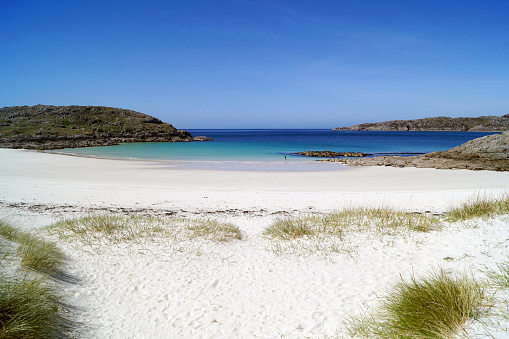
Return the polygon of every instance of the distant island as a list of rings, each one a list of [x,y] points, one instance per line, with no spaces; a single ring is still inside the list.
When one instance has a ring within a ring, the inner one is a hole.
[[[36,105],[34,106],[17,106],[0,108],[0,148],[17,148],[46,150],[53,149],[115,145],[120,143],[137,142],[182,142],[212,140],[202,136],[193,138],[188,131],[177,129],[171,125],[149,115],[126,109],[98,106],[64,106]]]
[[[396,120],[374,123],[366,123],[345,127],[337,127],[332,130],[353,131],[459,131],[482,132],[503,132],[509,130],[509,114],[501,116],[462,117],[455,118],[439,116],[413,120]]]

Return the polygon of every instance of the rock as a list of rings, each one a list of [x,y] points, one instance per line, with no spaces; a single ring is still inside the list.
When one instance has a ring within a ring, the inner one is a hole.
[[[193,141],[211,141],[214,139],[209,137],[203,136],[195,136],[197,137],[193,137]]]
[[[332,161],[345,163],[350,166],[381,166],[449,169],[491,170],[496,171],[509,171],[509,131],[501,134],[491,135],[475,139],[452,149],[441,152],[435,152],[417,156],[407,157],[402,157],[398,156],[390,157],[386,156],[361,159],[329,159]]]
[[[363,157],[371,155],[371,154],[366,153],[354,152],[342,152],[322,151],[304,151],[306,152],[302,152],[292,153],[298,155],[312,157]]]
[[[150,116],[147,116],[144,120],[145,123],[164,124],[163,123],[160,119]]]

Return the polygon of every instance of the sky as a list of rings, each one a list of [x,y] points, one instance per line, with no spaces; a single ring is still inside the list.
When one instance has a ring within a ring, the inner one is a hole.
[[[187,0],[157,1],[105,0],[61,1],[51,0],[25,1],[0,0],[0,107],[26,105],[95,105],[126,108],[152,115],[181,129],[214,128],[330,128],[368,122],[441,116],[509,115],[509,1],[482,0],[376,0],[315,1],[303,0],[233,0],[217,1]]]

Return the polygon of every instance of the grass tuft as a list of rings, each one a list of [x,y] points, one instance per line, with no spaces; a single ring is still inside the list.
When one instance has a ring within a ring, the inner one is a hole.
[[[385,338],[449,338],[459,334],[467,321],[480,315],[483,306],[484,294],[481,284],[468,275],[456,275],[448,274],[441,269],[431,273],[419,280],[413,277],[408,281],[402,281],[395,285],[387,297],[382,300],[380,307],[373,313],[350,319],[347,323],[349,334],[353,337],[370,338],[374,337]]]
[[[477,218],[491,218],[497,215],[509,214],[509,196],[503,196],[499,198],[492,198],[484,197],[479,195],[462,204],[458,207],[450,209],[445,216],[446,220],[451,222],[462,221]]]
[[[79,240],[87,244],[94,244],[106,241],[113,243],[132,241],[153,237],[162,238],[167,238],[175,240],[182,240],[198,238],[203,238],[216,241],[222,241],[239,240],[243,238],[240,229],[236,226],[230,223],[223,223],[215,220],[207,219],[184,219],[146,216],[134,214],[126,216],[122,215],[107,215],[98,215],[64,220],[50,226],[49,230],[62,238],[70,238]]]
[[[151,221],[156,218],[136,216],[138,215],[125,216],[110,214],[97,215],[78,218],[66,219],[50,226],[50,230],[63,238],[69,238],[69,237],[81,239],[85,242],[90,242],[96,240],[107,240],[111,242],[118,242],[131,240],[143,236],[156,233],[159,229],[150,227]]]
[[[401,212],[386,208],[358,208],[339,211],[320,216],[305,216],[282,218],[276,220],[262,233],[273,241],[269,247],[276,253],[297,253],[310,252],[328,255],[332,253],[352,253],[353,247],[347,243],[352,235],[359,234],[370,237],[374,235],[378,237],[401,235],[405,236],[417,232],[425,232],[440,229],[442,225],[437,217],[425,214],[421,214]]]
[[[321,217],[313,216],[303,216],[292,218],[278,219],[274,222],[265,230],[264,235],[274,238],[278,238],[288,240],[304,237],[311,237],[331,235],[336,236],[341,236],[347,231],[373,231],[378,234],[396,234],[406,231],[411,231],[426,232],[440,228],[439,219],[433,216],[411,213],[402,212],[387,208],[357,208],[331,213]]]
[[[215,220],[209,219],[198,219],[194,220],[190,220],[185,227],[191,232],[193,238],[207,238],[213,240],[222,242],[232,240],[232,239],[241,240],[242,236],[240,229],[235,225],[231,223],[223,223]]]
[[[7,253],[0,260],[0,266],[7,257],[17,258],[7,264],[12,266],[13,270],[7,270],[8,266],[2,267],[3,269],[0,273],[0,338],[70,338],[73,324],[64,316],[63,310],[68,308],[63,302],[63,297],[56,289],[54,282],[49,280],[46,275],[55,276],[59,273],[63,259],[63,255],[53,244],[40,239],[29,233],[20,230],[10,225],[6,221],[0,220],[0,251]],[[25,271],[24,276],[20,276],[19,263],[23,267],[33,269],[36,273],[29,273]],[[17,251],[10,253],[9,248],[17,246]],[[8,275],[5,271],[12,271],[13,275]]]
[[[62,315],[61,308],[65,306],[62,301],[62,297],[53,288],[46,284],[45,278],[25,278],[17,279],[0,273],[0,338],[4,338],[8,339],[13,338],[68,338],[71,329],[70,322]]]
[[[324,224],[327,220],[326,218],[310,217],[298,217],[296,218],[280,218],[276,220],[264,231],[264,235],[271,237],[284,239],[285,240],[289,240],[304,237],[312,237],[322,233],[329,232],[341,234],[341,227],[331,227],[327,230]]]
[[[55,244],[41,239],[27,232],[24,232],[15,227],[11,226],[7,222],[0,220],[0,236],[12,242],[17,243],[17,254],[21,259],[21,266],[28,268],[47,275],[55,277],[61,275],[61,271],[64,259],[64,254],[59,250]]]
[[[498,270],[491,270],[491,269],[486,271],[486,275],[491,283],[493,285],[500,289],[509,289],[509,262],[508,261],[498,264],[497,263]]]
[[[57,276],[61,274],[64,258],[64,254],[59,250],[55,244],[50,242],[39,239],[29,234],[24,234],[19,238],[17,239],[19,246],[17,252],[21,259],[21,265],[47,275],[52,276]]]

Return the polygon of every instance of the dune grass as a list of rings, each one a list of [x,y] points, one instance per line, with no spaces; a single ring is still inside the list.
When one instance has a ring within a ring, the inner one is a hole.
[[[19,237],[22,233],[20,230],[12,226],[5,221],[1,219],[0,220],[0,236],[8,240],[13,241]]]
[[[54,277],[58,276],[62,270],[62,268],[64,257],[63,253],[57,248],[55,244],[50,242],[39,239],[29,234],[23,234],[17,241],[19,245],[17,253],[21,258],[21,265],[23,266]]]
[[[425,232],[440,229],[441,224],[438,218],[431,215],[402,212],[387,208],[358,208],[339,211],[320,216],[302,216],[276,219],[262,234],[273,241],[268,245],[269,250],[279,254],[284,253],[296,254],[313,253],[327,256],[333,253],[345,253],[350,255],[356,251],[356,246],[349,243],[350,236],[358,235],[382,239],[386,236],[407,236],[415,232]]]
[[[113,243],[126,242],[155,237],[172,239],[178,241],[199,238],[223,242],[242,239],[242,234],[238,227],[230,223],[225,223],[209,219],[185,219],[162,217],[155,217],[135,214],[129,215],[118,215],[104,214],[64,220],[49,227],[49,231],[63,238],[79,240],[84,243],[92,244],[106,241]]]
[[[71,329],[71,324],[63,315],[61,309],[65,306],[61,295],[57,292],[55,288],[51,287],[44,278],[27,278],[26,276],[22,278],[10,277],[0,272],[0,338],[67,338]]]
[[[411,213],[402,212],[387,208],[358,208],[356,209],[347,209],[322,216],[301,216],[293,218],[278,219],[274,222],[264,231],[264,235],[274,238],[278,238],[288,240],[304,237],[313,237],[330,235],[341,237],[346,231],[373,231],[378,234],[384,235],[389,234],[396,234],[407,231],[412,231],[425,232],[440,228],[439,219],[433,216]]]
[[[57,277],[62,265],[63,255],[54,244],[44,241],[29,233],[21,231],[0,219],[0,236],[3,240],[0,244],[4,256],[0,258],[0,305],[0,338],[69,338],[72,328],[71,323],[64,315],[64,310],[68,307],[63,302],[63,297],[58,291],[54,281],[50,280],[47,276]],[[17,247],[17,251],[11,251],[11,247]],[[20,260],[11,260],[14,256]],[[23,268],[32,270],[23,272]],[[8,264],[11,270],[6,270]],[[15,265],[21,265],[20,269]]]
[[[235,225],[231,223],[225,223],[210,219],[196,219],[194,220],[189,220],[184,222],[184,228],[190,231],[193,238],[206,238],[222,242],[232,240],[242,240],[242,234],[239,228]]]
[[[468,320],[475,318],[483,312],[483,305],[485,298],[482,284],[466,274],[448,274],[441,269],[433,271],[419,280],[413,277],[408,281],[402,281],[396,284],[384,299],[382,297],[380,306],[371,313],[349,319],[346,323],[350,336],[356,338],[451,338],[461,333]]]
[[[488,269],[485,273],[489,280],[491,284],[497,288],[506,290],[509,289],[509,261],[505,261],[505,262],[497,264],[497,269]]]
[[[20,257],[22,266],[53,277],[58,276],[61,272],[64,259],[64,255],[57,247],[54,243],[41,239],[30,233],[22,231],[4,221],[0,220],[0,236],[7,240],[8,240],[17,244],[17,256]]]
[[[451,209],[445,214],[445,219],[450,222],[463,221],[475,218],[491,218],[498,215],[509,214],[509,196],[505,195],[497,198],[492,198],[480,195],[474,197],[459,206]]]

